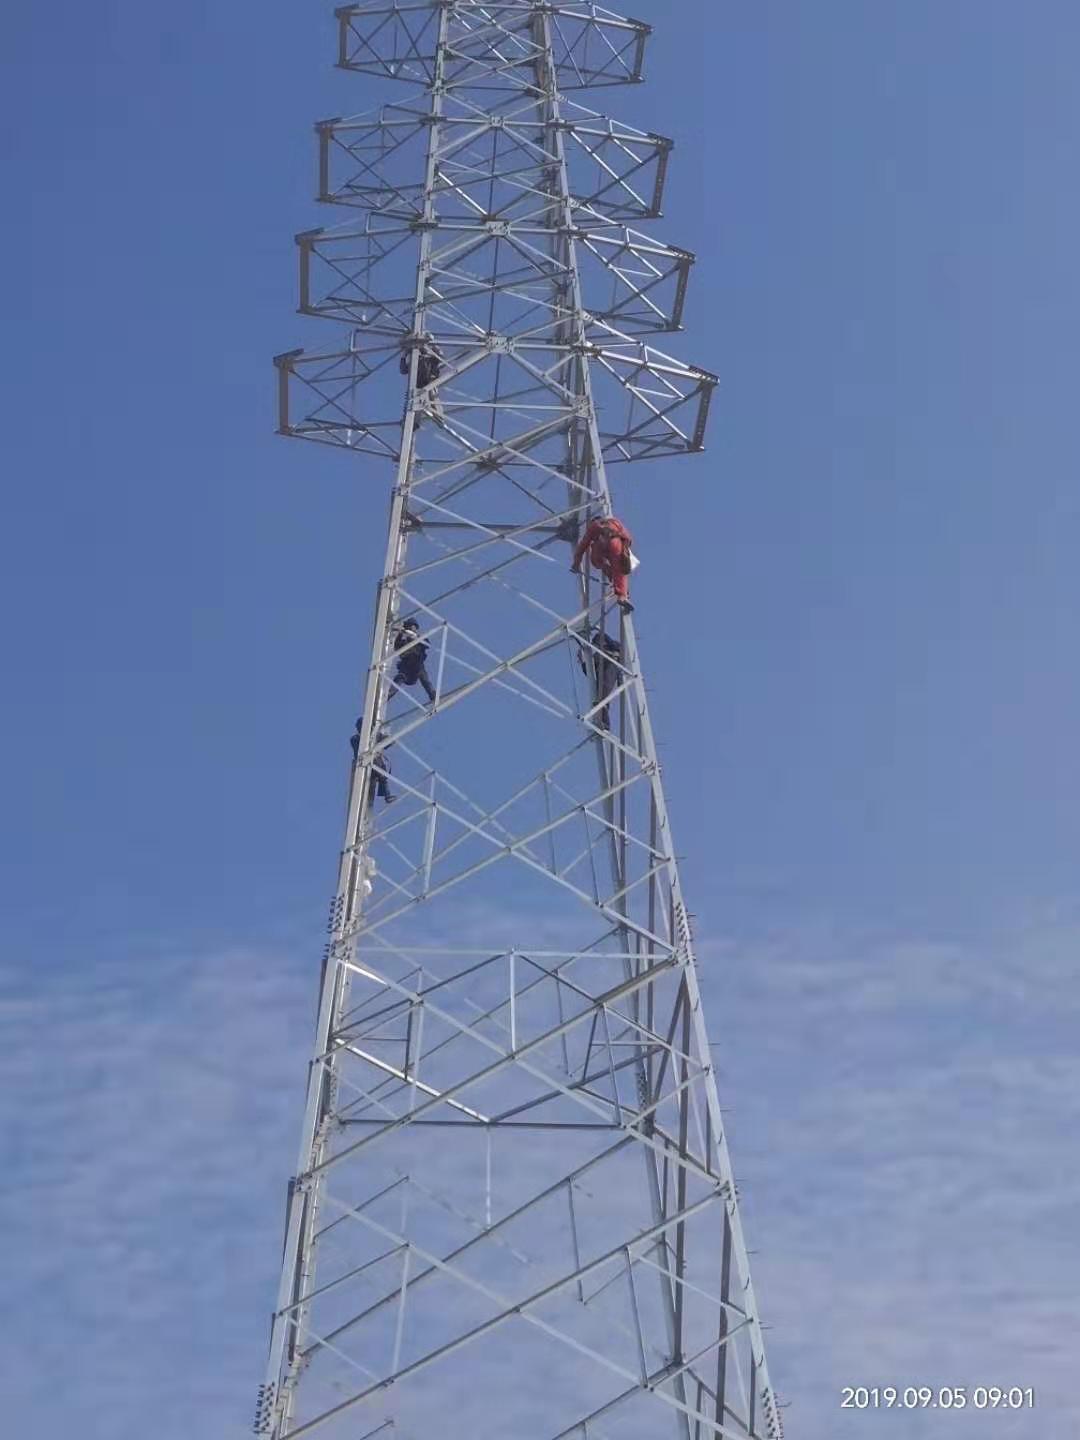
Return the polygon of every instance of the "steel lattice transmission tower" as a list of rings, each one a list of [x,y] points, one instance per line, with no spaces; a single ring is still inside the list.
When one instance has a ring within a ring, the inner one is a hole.
[[[658,216],[670,144],[567,100],[567,92],[640,80],[648,26],[574,0],[385,0],[339,10],[341,67],[411,85],[371,114],[319,123],[321,199],[348,212],[346,224],[299,235],[302,311],[349,327],[335,347],[278,356],[280,431],[353,451],[365,483],[384,460],[394,472],[389,530],[324,967],[297,1176],[290,1185],[281,1287],[255,1432],[266,1435],[520,1440],[780,1437],[782,1427],[764,1353],[634,632],[595,574],[569,575],[570,548],[588,517],[610,513],[608,466],[700,450],[714,376],[651,348],[652,334],[679,329],[691,255],[628,227]],[[394,627],[412,616],[426,642],[435,702],[395,681]],[[418,355],[429,336],[444,361],[434,384],[419,384]],[[372,794],[389,760],[396,804]],[[622,656],[602,661],[595,640],[606,631]]]

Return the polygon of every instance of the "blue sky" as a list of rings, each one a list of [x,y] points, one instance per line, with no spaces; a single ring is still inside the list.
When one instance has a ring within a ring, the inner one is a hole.
[[[1070,1372],[1077,1341],[1077,941],[1080,936],[1080,686],[1072,624],[1079,597],[1075,357],[1080,321],[1076,9],[1062,0],[718,5],[638,2],[633,10],[656,23],[647,87],[597,97],[598,109],[677,139],[661,236],[697,252],[683,353],[721,374],[708,455],[620,482],[643,558],[636,620],[713,1013],[725,1016],[720,1062],[776,1383],[791,1400],[791,1435],[1030,1436],[1032,1417],[858,1418],[836,1408],[843,1383],[1034,1384],[1040,1436],[1064,1440],[1080,1423]],[[315,225],[312,120],[367,107],[363,84],[334,73],[329,6],[62,4],[12,14],[1,94],[7,140],[4,643],[3,974],[6,1294],[5,1413],[14,1431],[52,1440],[85,1416],[112,1438],[241,1433],[260,1377],[348,756],[384,532],[385,476],[273,437],[271,354],[318,336],[295,316],[294,232]]]

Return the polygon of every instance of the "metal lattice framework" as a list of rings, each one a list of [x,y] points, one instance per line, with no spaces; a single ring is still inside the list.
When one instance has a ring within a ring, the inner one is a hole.
[[[659,215],[670,144],[566,100],[568,90],[640,80],[648,27],[589,4],[535,0],[389,0],[340,9],[340,66],[415,87],[367,116],[319,123],[320,199],[347,209],[345,224],[299,235],[301,312],[349,327],[330,349],[278,356],[280,431],[354,451],[365,478],[383,458],[395,469],[388,538],[324,967],[297,1176],[290,1186],[281,1286],[255,1432],[273,1436],[512,1437],[516,1440],[779,1437],[783,1428],[767,1368],[634,632],[595,573],[568,575],[570,548],[588,518],[611,513],[606,467],[700,450],[714,376],[652,348],[652,336],[679,329],[691,256],[631,227]],[[411,616],[427,646],[434,703],[395,681],[394,627]],[[418,356],[428,336],[444,361],[435,383],[419,384]],[[373,794],[390,767],[396,804]],[[622,647],[614,660],[597,647],[605,632]]]

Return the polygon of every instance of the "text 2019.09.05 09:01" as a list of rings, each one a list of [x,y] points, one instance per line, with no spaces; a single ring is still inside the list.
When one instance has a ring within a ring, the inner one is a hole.
[[[1034,1387],[982,1385],[973,1388],[958,1386],[933,1387],[929,1386],[844,1386],[841,1391],[841,1408],[871,1409],[876,1408],[923,1408],[962,1409],[968,1406],[977,1409],[1034,1409]]]

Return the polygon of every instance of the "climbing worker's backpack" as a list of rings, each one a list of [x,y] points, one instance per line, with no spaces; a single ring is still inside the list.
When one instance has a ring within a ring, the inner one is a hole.
[[[622,543],[621,568],[623,572],[629,574],[636,566],[636,559],[632,553],[633,538],[620,521],[612,516],[600,518],[600,533],[605,540],[617,539]]]

